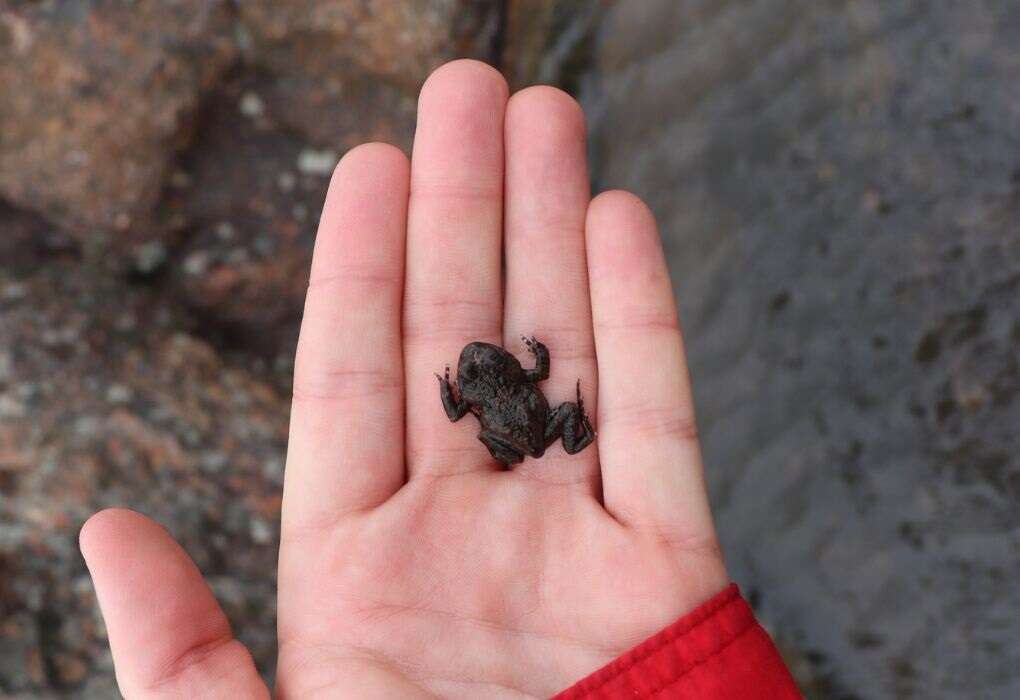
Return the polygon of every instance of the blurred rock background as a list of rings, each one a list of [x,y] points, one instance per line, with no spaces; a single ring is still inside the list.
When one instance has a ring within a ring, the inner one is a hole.
[[[290,363],[314,230],[331,168],[346,148],[369,138],[410,146],[417,89],[432,67],[460,55],[500,65],[515,86],[552,81],[581,97],[590,116],[595,185],[634,189],[660,216],[687,333],[713,499],[731,568],[785,651],[809,698],[1020,698],[1020,462],[1016,434],[1020,380],[1020,5],[1014,0],[712,0],[547,3],[536,0],[200,0],[0,0],[0,698],[114,697],[116,692],[102,624],[76,543],[77,527],[96,509],[114,504],[137,508],[165,524],[196,559],[264,673],[273,673],[276,530],[286,433]]]

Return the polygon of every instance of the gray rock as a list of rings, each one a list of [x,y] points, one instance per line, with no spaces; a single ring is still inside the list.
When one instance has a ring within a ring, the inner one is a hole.
[[[768,0],[747,3],[658,0],[617,4],[602,28],[585,97],[594,120],[596,176],[607,186],[630,188],[647,199],[659,216],[685,325],[712,496],[732,575],[744,586],[799,669],[806,692],[824,698],[1020,698],[1020,587],[1020,445],[1018,441],[1020,371],[1020,161],[1015,140],[1020,119],[1020,5],[1013,1],[927,2]]]

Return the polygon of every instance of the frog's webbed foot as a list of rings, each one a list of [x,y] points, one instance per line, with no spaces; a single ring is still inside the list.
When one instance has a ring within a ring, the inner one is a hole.
[[[457,399],[454,394],[453,388],[453,384],[450,380],[450,368],[448,365],[443,376],[435,375],[439,381],[441,398],[446,413],[451,422],[456,422],[468,412],[469,408],[468,403],[461,398]]]
[[[575,454],[594,442],[595,432],[584,409],[583,400],[580,393],[580,379],[576,386],[577,402],[564,402],[551,412],[546,427],[546,443],[547,447],[561,437],[565,451],[569,454]]]
[[[525,370],[525,375],[528,381],[533,382],[545,381],[548,378],[550,369],[550,357],[547,347],[533,336],[529,338],[522,335],[522,339],[528,350],[536,357],[536,367],[530,370]]]
[[[580,391],[580,385],[581,381],[579,377],[576,383],[576,401],[580,418],[582,432],[582,436],[587,436],[588,441],[583,444],[578,450],[582,449],[589,444],[594,439],[595,433],[588,416],[584,408],[583,398]]]
[[[479,440],[486,445],[494,459],[508,466],[519,463],[523,461],[524,455],[516,450],[508,443],[502,439],[486,431],[482,431],[478,436]]]

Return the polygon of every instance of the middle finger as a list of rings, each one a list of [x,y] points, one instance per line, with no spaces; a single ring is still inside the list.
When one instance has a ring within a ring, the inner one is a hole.
[[[535,337],[549,347],[551,377],[541,386],[553,410],[564,401],[576,402],[576,382],[580,380],[585,412],[594,416],[597,387],[597,377],[585,249],[584,224],[590,196],[586,156],[586,138],[583,111],[574,99],[556,88],[540,86],[522,90],[509,100],[506,119],[506,213],[505,240],[507,272],[503,337],[509,349],[523,348],[521,336]],[[516,470],[522,475],[549,483],[568,484],[596,494],[599,486],[596,445],[589,445],[577,454],[567,455],[559,439],[539,461],[527,459]],[[525,359],[525,365],[530,367],[533,360]]]
[[[406,444],[409,478],[494,468],[494,462],[477,438],[478,423],[467,418],[452,426],[444,412],[436,377],[448,365],[455,371],[460,350],[469,342],[478,340],[500,344],[502,323],[501,244],[503,180],[503,124],[508,88],[502,76],[493,68],[476,61],[464,60],[450,62],[433,73],[422,87],[411,168],[403,326],[407,399]]]

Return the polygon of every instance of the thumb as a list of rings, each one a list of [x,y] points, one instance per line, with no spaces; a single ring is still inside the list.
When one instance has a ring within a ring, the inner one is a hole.
[[[108,633],[120,692],[127,698],[269,698],[269,692],[256,671],[250,652],[232,636],[228,621],[192,560],[160,525],[130,510],[110,509],[92,516],[81,529],[80,545],[95,586]]]

